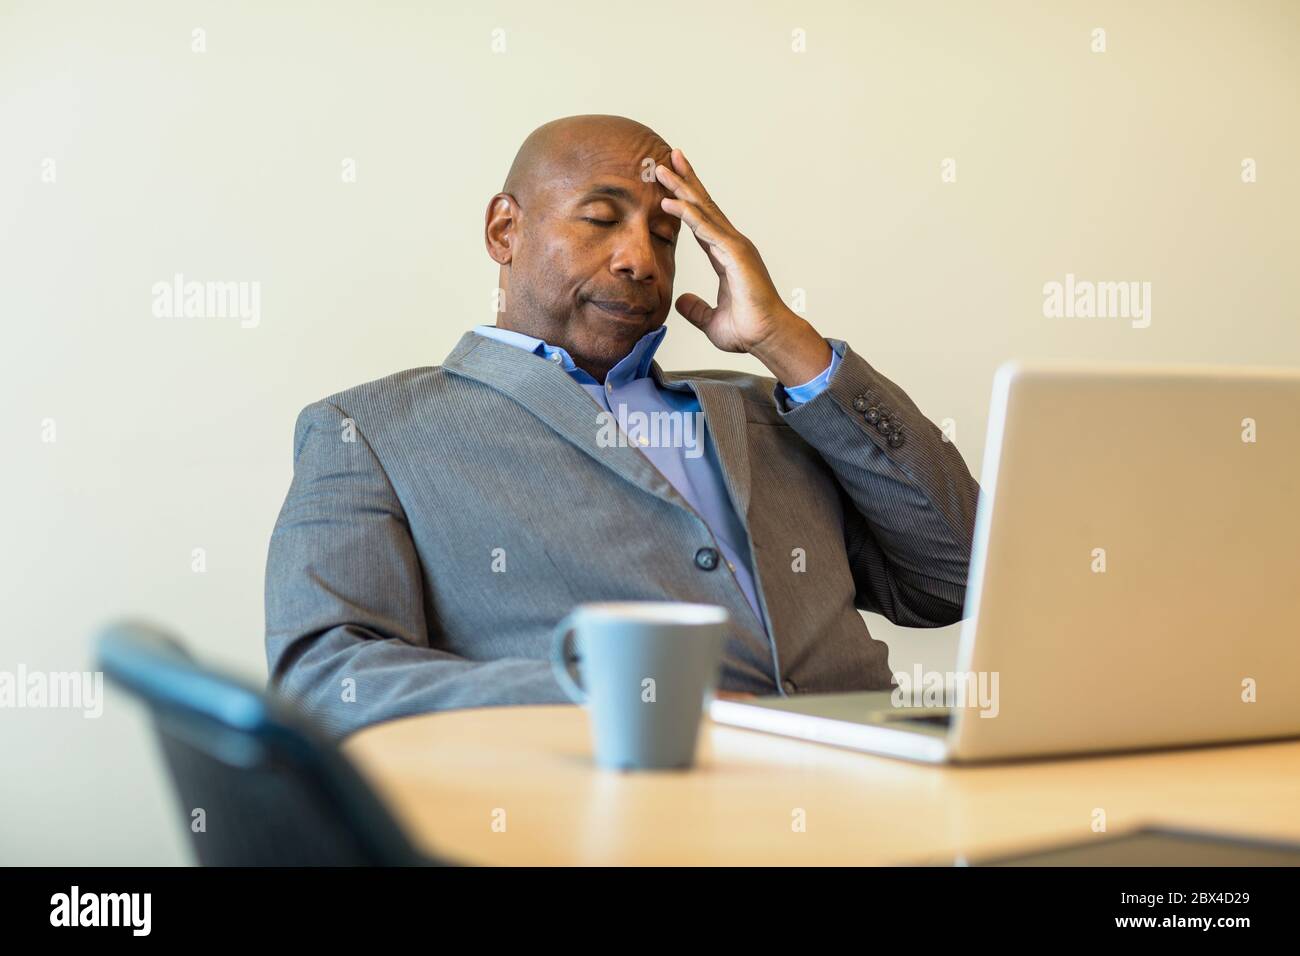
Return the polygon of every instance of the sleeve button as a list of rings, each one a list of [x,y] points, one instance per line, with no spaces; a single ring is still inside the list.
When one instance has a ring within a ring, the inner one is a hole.
[[[891,448],[898,448],[902,446],[905,440],[903,432],[901,430],[897,430],[888,436],[887,443]]]
[[[881,419],[881,413],[878,407],[873,406],[866,409],[864,413],[864,418],[868,424],[875,424]]]
[[[852,407],[858,412],[864,412],[871,406],[865,395],[859,395],[853,399]]]

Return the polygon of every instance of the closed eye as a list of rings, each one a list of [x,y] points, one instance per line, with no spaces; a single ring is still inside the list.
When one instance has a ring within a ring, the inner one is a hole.
[[[618,220],[603,220],[590,217],[583,217],[583,221],[603,227],[611,226],[616,224]],[[655,238],[667,245],[672,246],[675,242],[675,237],[667,237],[655,234]]]

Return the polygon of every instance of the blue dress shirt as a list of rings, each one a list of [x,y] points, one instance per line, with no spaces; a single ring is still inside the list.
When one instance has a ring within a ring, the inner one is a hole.
[[[697,429],[683,428],[678,434],[690,440],[664,444],[652,428],[628,427],[628,443],[638,447],[707,524],[724,558],[760,623],[766,627],[751,566],[747,533],[729,497],[716,450],[708,438],[700,403],[693,392],[662,388],[649,373],[653,358],[667,331],[665,326],[647,334],[608,372],[604,386],[575,364],[566,350],[522,333],[480,324],[473,332],[538,355],[561,367],[592,396],[596,403],[621,424],[663,421],[662,412],[690,414]],[[832,342],[832,360],[817,378],[797,386],[777,390],[779,395],[791,404],[802,404],[822,394],[843,357]]]

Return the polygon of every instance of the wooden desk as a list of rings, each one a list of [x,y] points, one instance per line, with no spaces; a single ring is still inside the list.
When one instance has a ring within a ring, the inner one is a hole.
[[[586,712],[574,706],[545,706],[467,710],[409,718],[369,728],[348,739],[343,748],[391,806],[414,840],[430,852],[476,864],[719,864],[883,864],[943,860],[1090,839],[1094,808],[1102,808],[1111,834],[1147,822],[1300,841],[1300,741],[963,768],[918,765],[704,722],[698,766],[690,772],[619,773],[594,768]],[[795,831],[796,810],[802,810],[807,830]],[[505,832],[492,829],[499,812],[504,811]]]

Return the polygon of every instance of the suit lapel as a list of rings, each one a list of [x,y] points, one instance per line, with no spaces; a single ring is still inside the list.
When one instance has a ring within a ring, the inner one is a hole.
[[[477,381],[514,400],[571,444],[635,485],[687,511],[693,509],[641,451],[633,445],[623,444],[602,447],[599,441],[601,407],[563,369],[541,357],[499,341],[467,331],[442,365],[445,370]],[[679,391],[695,391],[724,473],[724,480],[738,516],[748,530],[750,478],[746,416],[740,389],[730,383],[663,372],[657,363],[652,363],[651,373],[662,386]]]
[[[644,490],[690,512],[690,505],[639,449],[624,442],[603,447],[600,441],[601,423],[598,417],[604,411],[587,392],[560,367],[538,356],[506,343],[468,331],[443,363],[443,368],[450,372],[479,382],[512,399],[567,441],[598,462]]]
[[[748,448],[747,422],[743,399],[739,388],[728,383],[714,380],[688,377],[665,372],[654,362],[650,372],[663,386],[677,390],[692,389],[697,396],[722,467],[725,483],[737,514],[748,531],[748,511],[751,487]]]

